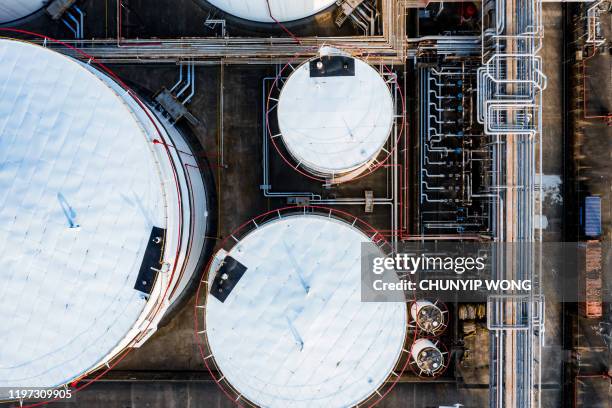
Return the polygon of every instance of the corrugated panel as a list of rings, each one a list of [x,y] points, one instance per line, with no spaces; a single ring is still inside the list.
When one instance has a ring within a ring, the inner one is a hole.
[[[585,198],[584,215],[584,227],[585,235],[591,237],[596,237],[600,236],[602,231],[601,226],[601,197],[595,196],[590,196]]]

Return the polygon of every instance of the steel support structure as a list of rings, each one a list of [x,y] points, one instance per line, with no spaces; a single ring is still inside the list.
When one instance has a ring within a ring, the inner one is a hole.
[[[321,37],[299,37],[299,44],[293,37],[190,37],[170,39],[130,39],[119,36],[115,39],[86,39],[77,41],[69,40],[65,42],[103,63],[178,63],[186,59],[192,60],[197,64],[209,63],[216,64],[222,61],[226,64],[235,64],[255,63],[266,64],[285,63],[290,60],[295,60],[297,56],[305,59],[315,55],[320,46],[327,45],[345,49],[351,49],[353,55],[376,63],[395,64],[404,64],[406,54],[405,25],[405,6],[402,2],[394,0],[381,0],[382,18],[382,35],[369,36]],[[59,46],[58,51],[69,54],[78,58],[83,58],[82,54]]]
[[[523,408],[540,406],[541,358],[544,325],[543,320],[542,283],[540,279],[540,259],[536,242],[542,240],[541,232],[536,234],[535,216],[541,212],[541,182],[536,182],[536,175],[541,174],[541,94],[546,84],[539,52],[543,44],[542,0],[488,0],[483,3],[482,60],[483,66],[478,70],[479,108],[478,118],[494,144],[497,181],[499,196],[495,203],[495,239],[505,243],[496,261],[495,275],[499,279],[523,279],[532,281],[532,293],[526,297],[508,296],[491,296],[488,302],[488,325],[491,332],[490,367],[490,408]]]

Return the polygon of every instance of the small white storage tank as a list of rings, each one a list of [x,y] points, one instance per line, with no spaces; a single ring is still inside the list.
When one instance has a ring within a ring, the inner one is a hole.
[[[413,322],[418,326],[418,329],[430,334],[436,335],[444,331],[447,325],[446,318],[446,312],[441,309],[437,303],[435,304],[423,298],[412,303],[410,311]]]
[[[412,363],[416,365],[418,375],[434,376],[442,371],[445,366],[445,362],[444,355],[434,342],[426,338],[421,338],[414,342],[411,348],[411,353]]]
[[[356,405],[373,395],[391,374],[402,352],[406,333],[407,309],[403,302],[361,302],[360,253],[361,243],[371,240],[355,226],[326,214],[298,213],[281,216],[263,223],[259,222],[229,249],[219,251],[211,264],[207,278],[209,294],[206,298],[204,335],[213,357],[209,358],[220,371],[221,379],[240,401],[264,407],[346,407]]]
[[[155,331],[158,323],[170,306],[178,299],[193,275],[203,250],[207,219],[206,190],[197,164],[189,153],[189,147],[175,128],[136,100],[117,83],[90,65],[79,62],[43,47],[23,42],[3,39],[0,43],[0,229],[0,303],[2,351],[0,355],[0,389],[62,386],[104,365],[128,348],[139,346]],[[0,399],[9,397],[0,392]]]
[[[389,137],[394,121],[394,103],[388,84],[378,71],[363,61],[333,48],[323,47],[318,56],[300,65],[289,77],[280,92],[277,116],[282,141],[298,167],[302,167],[311,173],[335,183],[347,181],[369,169],[378,157]]]
[[[301,19],[316,14],[334,4],[336,0],[208,0],[208,2],[228,13],[241,18],[259,22],[272,23],[275,19],[282,22]]]
[[[0,3],[0,24],[5,24],[25,17],[43,8],[48,2],[47,0],[2,0]]]

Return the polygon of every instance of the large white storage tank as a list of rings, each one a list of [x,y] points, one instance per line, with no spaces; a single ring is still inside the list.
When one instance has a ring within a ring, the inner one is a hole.
[[[28,16],[44,7],[48,1],[46,0],[2,0],[0,3],[0,24],[5,24]]]
[[[298,167],[306,169],[310,173],[335,183],[347,181],[372,168],[388,140],[394,121],[394,103],[388,84],[378,71],[365,62],[331,47],[323,47],[318,56],[303,63],[290,75],[281,90],[278,102],[277,120],[282,142]]]
[[[227,392],[243,406],[280,407],[346,407],[356,405],[371,397],[380,398],[379,389],[392,374],[402,354],[407,326],[407,307],[403,302],[361,302],[361,243],[370,241],[369,237],[353,224],[325,214],[299,212],[283,215],[264,222],[254,220],[252,229],[239,237],[233,246],[216,254],[208,271],[203,321],[205,328],[201,332],[212,355],[204,357],[208,366],[214,363],[219,383],[225,384]]]
[[[301,19],[315,14],[327,8],[336,2],[335,0],[208,0],[208,2],[228,13],[241,18],[253,21],[269,23],[274,22],[274,19],[283,22]]]
[[[0,41],[0,216],[0,315],[4,316],[0,329],[0,388],[61,386],[102,366],[128,348],[137,347],[151,335],[166,312],[177,300],[192,278],[202,252],[207,222],[206,191],[200,172],[187,144],[179,132],[111,79],[93,67],[37,45],[5,39]]]

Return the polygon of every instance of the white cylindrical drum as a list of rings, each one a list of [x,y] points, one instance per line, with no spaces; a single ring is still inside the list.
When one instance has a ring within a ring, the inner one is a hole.
[[[285,147],[293,159],[297,168],[303,168],[310,173],[335,183],[351,180],[374,166],[389,137],[394,122],[394,103],[388,84],[378,71],[363,61],[333,48],[323,46],[320,55],[301,64],[288,78],[280,92],[277,115],[280,134]]]
[[[425,299],[415,301],[411,306],[411,316],[413,320],[417,325],[419,329],[427,333],[435,335],[443,330],[446,326],[445,315],[441,309],[435,304]]]
[[[444,356],[440,350],[431,340],[424,338],[415,341],[412,346],[411,351],[411,355],[414,362],[422,374],[431,375],[437,374],[444,366]]]

